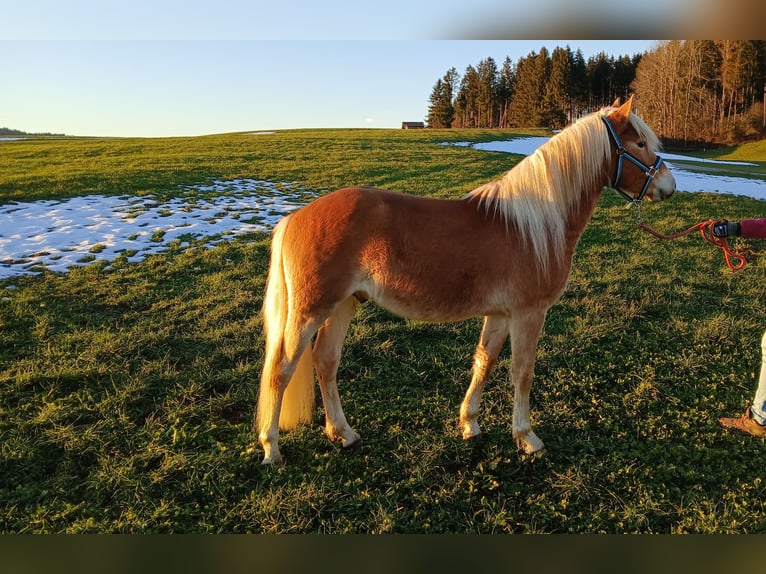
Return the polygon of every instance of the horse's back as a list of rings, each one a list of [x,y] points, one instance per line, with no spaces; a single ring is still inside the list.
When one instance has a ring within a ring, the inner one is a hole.
[[[286,240],[291,253],[308,258],[317,258],[317,263],[326,264],[335,259],[349,256],[363,244],[371,228],[379,228],[382,220],[388,210],[385,205],[387,197],[395,193],[374,188],[364,187],[353,187],[338,190],[315,200],[299,210],[291,214]]]
[[[466,209],[467,205],[464,201],[427,198],[370,187],[359,186],[340,189],[317,199],[291,215],[290,234],[292,240],[304,245],[313,243],[312,250],[337,256],[341,253],[363,247],[366,242],[383,238],[410,237],[414,240],[420,240],[422,232],[437,233],[442,229],[456,231],[458,226],[465,228],[479,226],[481,217],[475,206]],[[474,213],[476,221],[470,223],[462,212]]]

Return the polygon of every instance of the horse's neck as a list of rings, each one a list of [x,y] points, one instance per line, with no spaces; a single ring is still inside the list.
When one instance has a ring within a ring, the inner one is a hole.
[[[580,201],[575,204],[569,214],[568,219],[566,242],[566,250],[571,254],[590,220],[597,204],[604,186],[601,184],[596,184],[591,188],[583,191]]]

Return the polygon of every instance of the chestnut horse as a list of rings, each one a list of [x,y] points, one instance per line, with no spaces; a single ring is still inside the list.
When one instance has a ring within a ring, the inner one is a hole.
[[[445,322],[484,316],[484,324],[474,358],[471,382],[460,408],[462,435],[466,439],[482,433],[477,421],[483,387],[509,334],[511,343],[514,396],[512,431],[518,446],[530,454],[543,449],[543,443],[532,430],[528,405],[537,345],[548,309],[559,299],[567,281],[575,248],[605,186],[612,186],[632,201],[665,199],[675,191],[674,177],[656,154],[660,142],[646,124],[632,112],[632,99],[584,117],[558,134],[495,181],[480,186],[461,199],[431,199],[365,187],[344,188],[319,198],[280,221],[273,231],[270,267],[263,308],[266,345],[255,427],[265,452],[263,464],[283,462],[278,446],[278,429],[290,429],[312,417],[315,368],[326,415],[325,434],[332,440],[341,440],[344,447],[356,444],[361,438],[348,424],[340,404],[336,378],[344,338],[357,305],[370,299],[394,314],[422,321]]]

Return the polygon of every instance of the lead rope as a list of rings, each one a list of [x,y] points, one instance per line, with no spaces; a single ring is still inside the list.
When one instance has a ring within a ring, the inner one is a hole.
[[[727,237],[718,237],[713,234],[712,230],[716,221],[712,219],[698,223],[683,231],[671,234],[664,234],[655,230],[648,225],[644,223],[641,214],[641,204],[637,201],[637,223],[640,228],[652,235],[660,239],[667,240],[672,240],[689,235],[695,231],[699,231],[702,238],[722,251],[727,267],[733,271],[738,271],[744,268],[747,262],[747,256],[758,256],[760,253],[748,248],[742,249],[733,248],[729,243]]]

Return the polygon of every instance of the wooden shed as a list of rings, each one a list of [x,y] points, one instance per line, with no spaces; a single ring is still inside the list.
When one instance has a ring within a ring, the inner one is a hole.
[[[422,122],[402,122],[402,129],[424,129],[425,127],[424,123]]]

